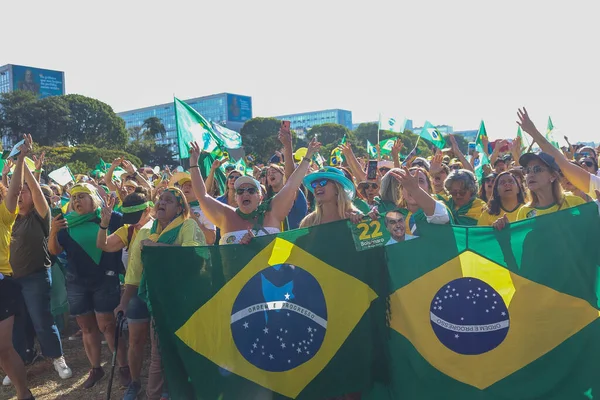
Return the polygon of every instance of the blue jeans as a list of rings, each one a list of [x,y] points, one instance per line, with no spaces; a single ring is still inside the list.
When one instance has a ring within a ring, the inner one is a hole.
[[[63,356],[62,344],[59,333],[51,313],[50,301],[51,285],[51,276],[49,270],[44,270],[27,276],[14,279],[21,285],[24,302],[22,312],[15,317],[13,331],[13,345],[19,354],[25,354],[25,350],[33,348],[33,341],[27,329],[28,319],[30,319],[41,347],[43,356],[54,359]]]

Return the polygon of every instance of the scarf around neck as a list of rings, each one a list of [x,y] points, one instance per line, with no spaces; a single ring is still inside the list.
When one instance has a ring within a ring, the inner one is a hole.
[[[100,207],[93,212],[81,215],[74,212],[68,213],[65,217],[68,226],[67,231],[70,236],[90,257],[99,266],[102,254],[102,250],[97,248],[96,243],[99,227],[99,222],[101,218]]]

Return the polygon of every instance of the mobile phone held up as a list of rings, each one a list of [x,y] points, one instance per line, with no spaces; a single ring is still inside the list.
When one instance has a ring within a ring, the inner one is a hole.
[[[282,120],[281,123],[281,131],[284,132],[289,133],[290,131],[291,122],[290,121]]]
[[[52,208],[51,211],[51,217],[54,218],[60,215],[61,217],[63,214],[62,209],[58,208]]]
[[[367,172],[367,179],[370,180],[375,180],[377,177],[377,168],[378,164],[377,160],[370,160],[368,161]]]

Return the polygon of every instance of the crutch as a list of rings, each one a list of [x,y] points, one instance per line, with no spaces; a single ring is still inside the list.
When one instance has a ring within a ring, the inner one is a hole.
[[[122,334],[123,329],[123,325],[125,320],[123,311],[119,311],[116,318],[116,323],[114,343],[114,348],[112,358],[111,370],[108,385],[107,391],[106,400],[110,400],[115,369],[117,359],[117,355],[119,338]]]

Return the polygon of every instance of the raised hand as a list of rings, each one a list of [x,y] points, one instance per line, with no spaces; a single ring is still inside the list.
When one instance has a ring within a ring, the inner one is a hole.
[[[519,109],[517,113],[519,119],[517,123],[522,129],[524,131],[533,137],[536,138],[538,135],[541,136],[540,132],[537,129],[534,124],[531,120],[525,107],[523,109]]]
[[[111,196],[105,200],[105,204],[102,208],[101,213],[101,225],[104,227],[108,227],[109,224],[111,219],[113,210],[115,203],[115,198]]]
[[[197,165],[198,160],[200,156],[201,151],[199,146],[197,142],[196,143],[195,141],[190,143],[189,156],[190,154],[190,164],[193,165]]]
[[[394,143],[391,150],[392,155],[395,156],[399,155],[403,147],[403,144],[401,139],[399,137]]]
[[[285,148],[291,148],[292,146],[292,136],[290,131],[284,131],[280,130],[278,134],[278,138],[284,147]]]
[[[29,155],[32,150],[33,144],[32,138],[30,134],[24,134],[23,136],[25,141],[19,148],[20,151],[19,158],[23,159]]]
[[[46,151],[42,152],[40,156],[38,157],[34,155],[32,158],[33,158],[35,165],[35,169],[39,171],[41,171],[44,163],[45,157],[45,152]]]
[[[320,141],[319,143],[316,138],[313,138],[309,144],[307,149],[306,158],[311,159],[314,154],[319,150],[321,146],[321,145]]]
[[[3,168],[2,173],[3,176],[7,176],[10,172],[14,165],[14,163],[12,160],[8,159],[5,163]]]
[[[419,189],[419,184],[418,171],[411,172],[406,168],[401,169],[403,170],[397,171],[392,170],[390,172],[400,183],[404,189],[411,193]]]
[[[338,146],[343,155],[345,155],[347,158],[351,153],[352,155],[352,150],[351,145],[350,143],[346,143]]]
[[[130,161],[126,160],[123,160],[122,163],[123,169],[127,172],[129,176],[134,176],[136,171],[134,166]]]
[[[443,157],[443,153],[441,151],[437,150],[434,156],[431,161],[430,166],[430,174],[432,175],[440,173],[442,170]]]

